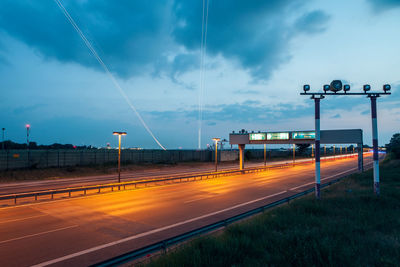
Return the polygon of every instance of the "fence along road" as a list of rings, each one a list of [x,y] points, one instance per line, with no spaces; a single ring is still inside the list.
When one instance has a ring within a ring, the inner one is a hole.
[[[123,191],[80,198],[65,199],[4,208],[0,208],[0,266],[19,266],[34,265],[45,266],[52,264],[70,266],[87,266],[180,234],[236,215],[286,197],[313,187],[314,172],[312,163],[295,167],[248,174],[222,177],[217,179],[147,188],[134,191]],[[349,158],[344,160],[328,161],[322,163],[322,178],[324,183],[341,176],[357,171],[357,160]],[[366,157],[366,166],[371,161],[371,157]]]

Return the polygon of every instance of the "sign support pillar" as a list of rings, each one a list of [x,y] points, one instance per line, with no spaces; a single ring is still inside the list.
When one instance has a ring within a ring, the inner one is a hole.
[[[240,144],[238,145],[239,149],[239,169],[242,170],[244,169],[244,156],[245,144]]]

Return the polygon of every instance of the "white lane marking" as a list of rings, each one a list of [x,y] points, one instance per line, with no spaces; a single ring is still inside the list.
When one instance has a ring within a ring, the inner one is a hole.
[[[216,196],[206,196],[208,197],[204,197],[190,200],[182,202],[185,204],[193,202],[202,200],[212,198]]]
[[[25,220],[35,218],[47,216],[47,214],[43,214],[41,215],[37,215],[23,218],[8,220],[4,221],[0,221],[0,224],[5,223],[7,223],[12,222]]]
[[[70,226],[56,229],[47,231],[34,234],[24,236],[16,238],[6,240],[2,241],[0,241],[0,244],[3,244],[9,242],[23,239],[27,238],[41,235],[58,231],[61,231],[67,229],[78,227],[78,225],[72,225],[74,226]]]
[[[183,221],[170,225],[155,229],[149,231],[115,241],[105,244],[94,247],[74,253],[58,258],[51,260],[32,266],[33,267],[40,267],[47,266],[53,264],[73,258],[89,253],[109,247],[122,243],[152,234],[156,233],[172,228],[179,226],[195,221],[209,217],[220,213],[234,209],[263,200],[282,194],[287,192],[286,190],[280,192],[243,203],[221,210],[204,215]]]

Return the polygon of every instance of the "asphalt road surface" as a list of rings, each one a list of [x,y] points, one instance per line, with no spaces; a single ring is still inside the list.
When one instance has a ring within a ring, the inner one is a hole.
[[[0,208],[0,266],[49,266],[86,266],[188,231],[241,213],[313,187],[314,175],[314,164],[309,164],[283,169],[276,169],[258,173],[230,176],[193,182],[172,184],[129,191],[121,191],[97,195],[29,204],[19,206]],[[357,158],[321,162],[322,184],[338,177],[357,172]],[[365,156],[365,168],[371,167],[371,156]],[[324,196],[324,190],[320,195]]]
[[[0,195],[37,191],[52,189],[57,189],[69,187],[74,187],[86,185],[93,185],[117,182],[117,174],[113,174],[111,175],[102,175],[60,179],[50,180],[42,180],[14,182],[0,183]],[[170,176],[175,175],[188,175],[201,172],[211,172],[215,170],[215,166],[214,163],[194,163],[189,166],[185,165],[174,166],[157,169],[140,170],[121,173],[121,181],[124,182],[144,179]],[[218,170],[231,170],[238,169],[238,163],[224,163],[218,167]],[[263,162],[246,162],[245,166],[246,168],[251,167],[263,166]],[[272,165],[288,163],[292,163],[292,160],[287,160],[281,161],[268,162],[268,165]],[[311,159],[299,159],[295,162],[308,161]]]

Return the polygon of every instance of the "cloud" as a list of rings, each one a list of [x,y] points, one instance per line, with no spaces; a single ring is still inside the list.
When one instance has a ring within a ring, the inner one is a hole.
[[[388,9],[400,7],[400,1],[398,0],[368,0],[370,3],[376,10],[381,11],[388,10]]]
[[[221,55],[226,58],[235,59],[256,78],[264,80],[268,79],[275,69],[290,59],[288,51],[290,40],[300,32],[309,33],[321,32],[329,17],[321,11],[315,11],[302,15],[294,25],[290,23],[288,18],[292,18],[294,13],[298,12],[301,1],[287,1],[279,0],[246,2],[239,0],[232,1],[210,1],[208,26],[207,47],[207,52],[212,55]],[[173,34],[176,40],[190,50],[198,50],[200,45],[201,28],[199,24],[202,20],[201,1],[197,1],[195,6],[192,1],[174,2],[175,16],[180,23],[174,28]],[[301,25],[295,25],[300,21]]]
[[[127,78],[145,73],[152,73],[158,75],[166,74],[179,83],[177,76],[198,67],[201,36],[202,1],[167,0],[153,1],[138,1],[124,0],[117,3],[113,1],[62,1],[66,8],[112,71],[122,77]],[[227,59],[239,62],[239,66],[250,72],[257,79],[267,80],[275,69],[290,59],[289,46],[290,40],[300,33],[313,34],[323,31],[329,17],[321,11],[314,11],[301,15],[295,24],[289,19],[296,16],[304,1],[296,0],[292,1],[286,0],[257,1],[245,2],[240,0],[228,1],[210,1],[207,46],[209,56],[220,55]],[[12,37],[30,46],[45,58],[57,60],[61,62],[72,62],[100,70],[99,66],[72,27],[53,1],[39,1],[3,0],[0,4],[0,29]]]
[[[216,122],[239,122],[243,123],[258,122],[260,123],[265,122],[271,123],[272,122],[278,122],[290,118],[298,118],[307,115],[313,114],[313,106],[303,106],[286,104],[266,105],[261,104],[261,102],[248,100],[241,103],[213,105],[206,106],[203,112],[203,119],[206,121],[211,121],[212,125]],[[196,109],[186,110],[179,109],[179,110],[162,111],[164,112],[156,111],[150,112],[148,113],[157,120],[169,119],[173,118],[177,120],[188,119],[197,119],[198,114]]]
[[[116,2],[112,1],[63,1],[64,5],[100,54],[113,71],[124,77],[146,72],[159,62],[162,54],[168,52],[170,43],[168,34],[169,8],[168,0],[155,2],[143,1],[127,1]],[[23,1],[5,0],[0,2],[0,28],[11,36],[23,42],[32,47],[45,57],[55,59],[64,62],[75,62],[89,67],[100,68],[73,28],[68,22],[54,1]]]
[[[330,16],[320,10],[316,10],[305,14],[296,20],[295,24],[296,26],[295,27],[299,32],[303,32],[311,34],[315,34],[317,33],[324,32],[326,28],[326,23],[330,18]]]

